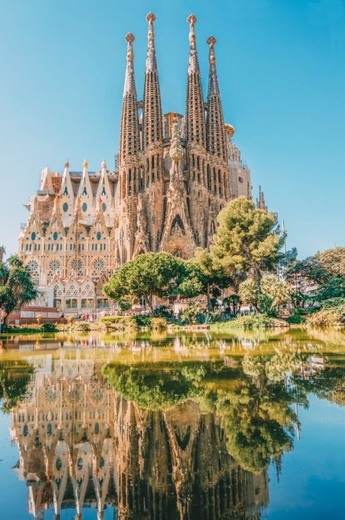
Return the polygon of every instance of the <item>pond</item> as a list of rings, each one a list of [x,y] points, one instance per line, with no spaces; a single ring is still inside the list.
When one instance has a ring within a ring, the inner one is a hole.
[[[72,335],[4,337],[0,360],[0,473],[1,477],[0,514],[3,520],[51,519],[260,520],[344,518],[345,492],[345,335],[338,333],[296,331],[275,333],[248,333],[225,337],[207,332],[150,336]]]

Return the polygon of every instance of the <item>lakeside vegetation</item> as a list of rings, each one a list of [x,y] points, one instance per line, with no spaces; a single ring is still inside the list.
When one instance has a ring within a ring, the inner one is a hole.
[[[298,261],[296,249],[283,252],[286,236],[279,226],[276,214],[256,207],[252,201],[239,196],[218,214],[218,228],[209,251],[198,247],[193,258],[185,260],[164,252],[141,254],[118,269],[103,286],[104,294],[116,304],[117,316],[104,316],[96,326],[86,322],[74,321],[73,316],[67,316],[67,328],[86,332],[92,328],[103,327],[110,330],[135,330],[139,328],[159,330],[174,326],[211,326],[212,330],[227,332],[234,329],[278,327],[292,325],[315,327],[345,327],[345,248],[338,247]],[[37,293],[28,270],[17,257],[12,257],[6,262],[0,261],[0,302],[2,331],[6,330],[8,314],[14,309],[35,298]],[[39,330],[44,333],[55,332],[55,324],[39,324]],[[173,307],[178,301],[183,303],[180,310],[174,314]],[[38,331],[36,326],[24,328],[27,333]],[[132,312],[133,306],[140,307],[140,312]],[[11,328],[12,332],[24,330]],[[154,305],[158,300],[161,305]]]

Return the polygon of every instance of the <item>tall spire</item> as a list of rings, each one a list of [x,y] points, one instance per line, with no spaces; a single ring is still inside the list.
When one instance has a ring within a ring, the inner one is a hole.
[[[148,45],[146,63],[144,92],[143,111],[143,149],[147,148],[150,144],[162,141],[163,134],[162,127],[162,115],[161,100],[158,73],[156,55],[154,41],[154,22],[156,18],[154,14],[150,12],[147,14],[146,19],[148,22]]]
[[[148,22],[148,45],[146,63],[146,72],[151,71],[157,71],[157,63],[156,58],[154,41],[155,37],[154,30],[154,22],[156,18],[154,14],[150,12],[147,14],[146,19]]]
[[[216,61],[214,48],[216,40],[212,35],[207,39],[207,43],[209,46],[209,72],[208,95],[208,104],[207,121],[206,125],[207,129],[207,148],[209,152],[218,156],[226,160],[228,157],[228,151],[222,107],[217,75],[216,68]]]
[[[206,147],[206,136],[205,121],[204,104],[201,81],[201,77],[197,54],[195,30],[195,24],[197,20],[194,15],[191,15],[186,19],[190,26],[189,37],[190,46],[189,51],[188,77],[187,90],[187,105],[186,109],[187,131],[187,139],[189,143],[198,143]]]
[[[128,33],[125,38],[127,42],[127,63],[124,87],[121,126],[120,149],[120,165],[124,161],[126,157],[135,155],[139,150],[140,145],[138,112],[137,105],[137,95],[135,83],[135,78],[133,61],[134,61],[133,43],[135,39],[133,34]]]

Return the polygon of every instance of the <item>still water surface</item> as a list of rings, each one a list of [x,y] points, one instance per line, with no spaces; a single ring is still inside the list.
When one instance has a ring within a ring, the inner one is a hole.
[[[339,332],[325,333],[293,331],[289,333],[221,337],[209,333],[153,337],[71,336],[7,338],[0,357],[0,473],[1,477],[0,516],[1,520],[54,519],[251,520],[265,520],[345,518],[345,336]]]

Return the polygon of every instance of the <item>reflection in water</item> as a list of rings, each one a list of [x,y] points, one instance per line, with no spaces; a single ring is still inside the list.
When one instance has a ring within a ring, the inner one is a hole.
[[[114,508],[114,518],[125,519],[229,519],[255,520],[260,518],[260,511],[269,502],[266,470],[254,474],[244,469],[230,454],[219,414],[212,401],[208,411],[201,399],[191,400],[187,394],[186,400],[177,406],[159,410],[154,407],[140,408],[136,402],[127,400],[112,386],[103,380],[100,369],[93,360],[69,359],[67,354],[61,353],[60,358],[37,371],[25,397],[11,412],[11,434],[19,449],[18,475],[27,482],[29,493],[29,509],[35,518],[44,519],[44,510],[53,506],[55,519],[59,519],[62,509],[71,507],[76,510],[76,518],[82,519],[82,509],[87,506],[96,508],[98,520],[104,517],[105,508]],[[185,370],[185,378],[194,389],[207,383],[209,396],[216,393],[218,366],[208,367],[201,377],[189,376]]]

